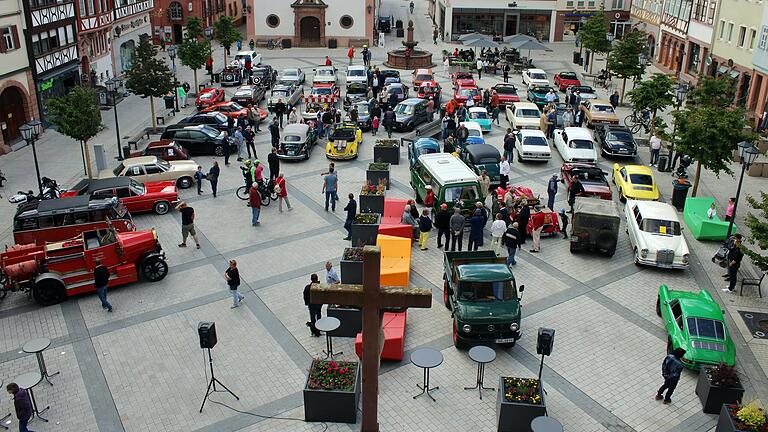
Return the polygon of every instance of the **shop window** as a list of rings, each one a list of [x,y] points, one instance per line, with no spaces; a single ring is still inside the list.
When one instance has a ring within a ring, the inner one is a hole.
[[[267,25],[271,28],[275,28],[279,26],[280,22],[280,20],[278,16],[274,14],[271,14],[267,16],[266,21]]]
[[[175,21],[179,21],[183,19],[183,8],[179,2],[173,2],[168,6],[168,11],[169,19]]]
[[[352,27],[354,22],[352,17],[348,15],[345,15],[341,17],[339,22],[342,28],[348,29]]]

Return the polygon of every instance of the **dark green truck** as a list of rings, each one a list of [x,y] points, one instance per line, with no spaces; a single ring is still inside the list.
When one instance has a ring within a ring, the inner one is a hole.
[[[452,311],[454,344],[458,349],[467,345],[494,343],[512,345],[520,338],[521,306],[514,276],[502,257],[497,257],[493,251],[475,251],[473,252],[445,252],[444,263],[444,301],[447,308]],[[521,295],[525,285],[521,285],[519,291]]]

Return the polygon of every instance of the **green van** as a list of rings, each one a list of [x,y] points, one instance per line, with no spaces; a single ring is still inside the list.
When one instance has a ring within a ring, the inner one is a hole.
[[[469,216],[471,211],[475,208],[475,202],[484,201],[477,175],[460,159],[448,153],[421,154],[411,168],[411,179],[410,183],[416,194],[416,202],[421,203],[426,194],[426,186],[430,185],[435,195],[435,210],[438,210],[442,203],[446,203],[452,209],[456,204],[460,205],[465,216]]]

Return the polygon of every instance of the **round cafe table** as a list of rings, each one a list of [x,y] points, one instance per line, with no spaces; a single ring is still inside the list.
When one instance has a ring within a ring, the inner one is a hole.
[[[41,412],[38,408],[37,402],[34,395],[34,387],[42,381],[42,375],[38,372],[29,372],[15,378],[14,382],[20,387],[26,389],[29,393],[32,404],[33,412],[30,421],[36,417],[45,422],[49,420],[44,418],[40,415],[44,413],[51,407],[49,406],[45,407]]]
[[[26,353],[35,354],[38,364],[41,377],[47,381],[51,385],[53,385],[49,378],[59,374],[61,372],[56,372],[52,374],[48,373],[43,354],[43,351],[50,347],[51,343],[51,340],[47,338],[41,337],[28,341],[23,345],[22,350]]]
[[[534,418],[531,422],[530,426],[532,432],[562,432],[564,431],[563,427],[560,422],[553,418],[548,416],[541,416]]]
[[[333,355],[340,355],[344,352],[333,353],[332,337],[330,333],[338,329],[341,323],[339,319],[334,317],[325,317],[316,321],[315,326],[319,331],[325,332],[326,336],[326,351],[323,351],[327,358],[333,359]]]
[[[430,375],[430,369],[439,366],[443,361],[443,355],[438,351],[432,348],[422,348],[414,351],[411,355],[411,362],[416,366],[424,369],[423,381],[422,385],[417,384],[417,387],[423,391],[412,398],[415,399],[426,393],[434,402],[436,402],[435,398],[430,394],[431,391],[438,390],[440,386],[436,386],[432,388],[429,387]]]
[[[481,400],[482,398],[482,389],[491,390],[495,390],[495,388],[488,388],[483,386],[485,364],[489,363],[495,360],[496,356],[496,352],[491,348],[486,346],[479,345],[471,348],[468,353],[470,358],[474,361],[478,363],[478,368],[476,380],[476,385],[472,387],[465,387],[465,390],[469,390],[478,389]]]

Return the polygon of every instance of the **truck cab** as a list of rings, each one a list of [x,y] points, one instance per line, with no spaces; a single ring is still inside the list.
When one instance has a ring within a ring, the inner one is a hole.
[[[473,252],[445,252],[444,263],[444,301],[447,308],[452,311],[453,325],[452,331],[454,344],[458,349],[469,345],[493,343],[514,345],[521,335],[520,327],[521,317],[521,295],[524,289],[524,284],[519,287],[519,294],[513,274],[502,258],[497,257],[493,251],[475,251]]]

